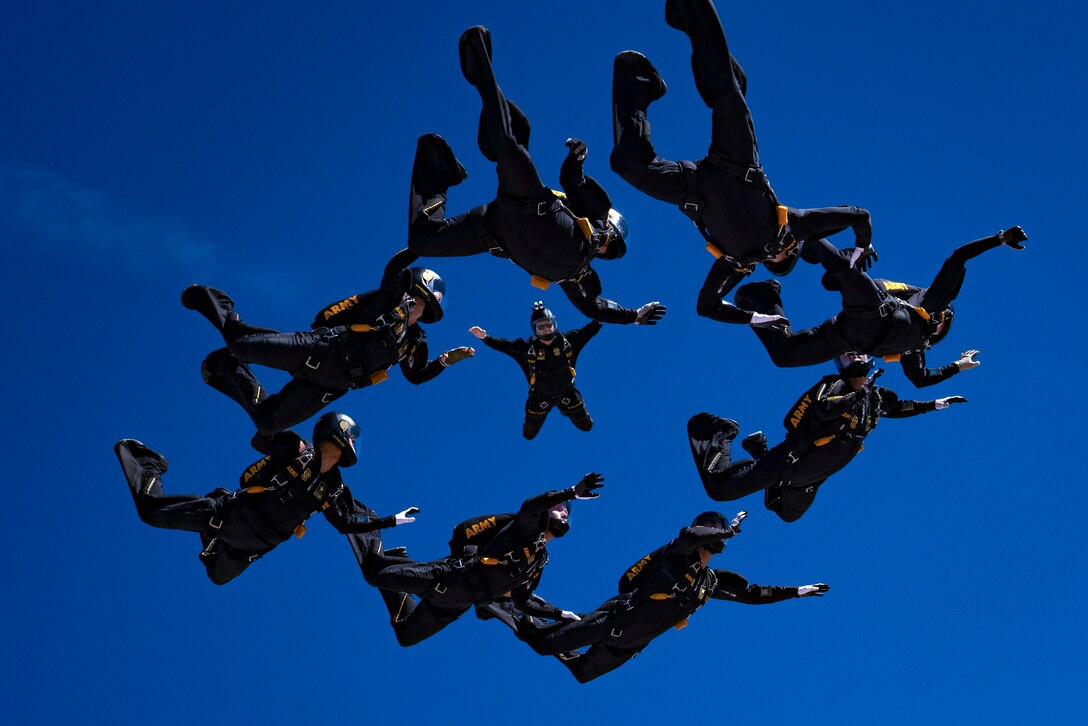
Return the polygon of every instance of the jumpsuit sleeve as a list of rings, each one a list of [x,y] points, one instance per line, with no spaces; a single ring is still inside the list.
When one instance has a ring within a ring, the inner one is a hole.
[[[552,490],[525,500],[516,514],[516,519],[529,518],[533,521],[542,514],[546,513],[551,507],[574,498],[574,486],[559,490]]]
[[[920,350],[904,354],[900,357],[900,361],[904,375],[918,388],[930,386],[946,380],[959,373],[959,367],[954,363],[935,368],[926,368],[925,352]]]
[[[562,610],[548,602],[536,594],[528,594],[524,599],[519,601],[519,589],[512,592],[512,599],[520,610],[528,615],[543,618],[554,620],[562,620]]]
[[[402,274],[406,268],[418,259],[418,255],[413,252],[408,248],[404,248],[393,255],[386,264],[380,286],[383,291],[404,292],[404,287]]]
[[[400,362],[401,371],[405,379],[411,383],[417,385],[430,381],[442,373],[447,366],[443,366],[439,358],[428,360],[428,347],[425,334],[422,330],[417,328],[419,337],[409,352]]]
[[[818,421],[830,421],[848,411],[853,407],[857,400],[858,395],[867,395],[866,389],[851,390],[847,384],[841,380],[824,381],[817,390],[814,405],[814,413]]]
[[[687,554],[693,552],[700,546],[722,540],[732,536],[732,530],[703,526],[686,527],[681,530],[679,536],[668,545],[670,551]]]
[[[341,534],[363,533],[396,526],[395,516],[378,518],[359,513],[367,511],[365,506],[353,499],[349,487],[344,486],[340,493],[322,512],[327,521]]]
[[[752,312],[737,307],[722,300],[732,289],[744,279],[747,275],[724,258],[719,258],[713,264],[698,295],[697,304],[697,314],[723,323],[748,324],[752,319]]]
[[[598,334],[603,327],[603,323],[597,320],[592,320],[586,325],[563,334],[572,347],[572,358],[576,359],[579,354],[588,341]]]
[[[854,233],[856,248],[871,247],[872,229],[870,214],[866,209],[848,205],[843,206],[808,209],[789,209],[789,223],[792,231],[797,239],[804,241],[831,236],[851,227]]]
[[[936,401],[923,401],[903,400],[891,389],[880,387],[878,389],[880,400],[880,415],[890,418],[907,418],[936,410]]]
[[[725,570],[714,570],[718,581],[716,589],[710,596],[715,599],[729,600],[746,604],[769,604],[797,597],[798,588],[781,586],[766,586],[749,583],[746,579],[737,573]]]
[[[494,336],[488,335],[483,338],[483,343],[490,348],[515,358],[522,359],[525,357],[528,347],[527,341],[520,339],[510,340]]]
[[[580,281],[570,281],[559,283],[561,287],[574,307],[589,318],[605,323],[626,324],[633,324],[637,318],[637,311],[622,307],[616,302],[602,296],[600,279],[595,271],[590,268]]]
[[[298,456],[304,443],[302,439],[294,432],[290,430],[275,433],[268,444],[263,447],[262,452],[267,455],[247,467],[238,478],[241,489],[254,484],[264,480],[260,473],[263,468],[262,463],[271,460],[278,459],[283,460],[292,459]]]

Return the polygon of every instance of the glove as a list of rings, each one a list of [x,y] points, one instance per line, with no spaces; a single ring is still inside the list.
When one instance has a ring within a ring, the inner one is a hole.
[[[878,378],[884,374],[885,370],[884,368],[878,368],[868,377],[863,385],[863,388],[871,390],[875,382]]]
[[[979,366],[982,362],[974,360],[974,356],[978,355],[981,351],[974,349],[962,352],[960,358],[954,362],[960,372]]]
[[[666,314],[667,310],[666,306],[657,301],[653,301],[645,304],[638,308],[635,324],[642,325],[654,325]]]
[[[468,330],[472,335],[481,340],[483,340],[487,335],[486,331],[478,326],[474,326]]]
[[[730,523],[729,529],[732,530],[732,537],[741,532],[740,527],[741,523],[748,515],[747,511],[739,511]]]
[[[599,497],[599,493],[595,493],[594,490],[603,487],[604,477],[598,473],[590,473],[586,475],[572,488],[574,492],[575,499],[593,499]]]
[[[578,161],[582,161],[586,158],[588,150],[586,144],[582,140],[574,138],[568,138],[565,143],[566,147],[569,149],[569,155],[573,157]]]
[[[952,403],[965,403],[969,400],[961,396],[953,396],[937,399],[934,401],[936,410],[942,410],[949,407]]]
[[[808,597],[813,596],[818,597],[822,597],[824,593],[829,590],[829,585],[822,583],[802,586],[797,588],[797,597]]]
[[[416,521],[414,515],[420,512],[419,508],[415,507],[410,507],[394,515],[395,519],[395,524],[399,526],[400,525],[412,523]]]
[[[581,617],[573,612],[566,610],[562,610],[560,616],[562,619],[574,621],[580,621]]]
[[[783,328],[790,326],[790,322],[785,316],[779,315],[771,315],[753,312],[749,324],[754,327]]]
[[[439,357],[444,366],[449,366],[475,355],[474,348],[462,346],[445,352]]]
[[[853,268],[856,266],[863,271],[870,269],[875,261],[878,261],[878,256],[872,245],[865,247],[855,247],[851,253],[850,260],[850,267]]]
[[[1020,243],[1028,239],[1028,238],[1022,227],[1016,226],[1006,230],[999,231],[997,236],[1001,243],[1015,250],[1021,250],[1025,249],[1024,245]]]

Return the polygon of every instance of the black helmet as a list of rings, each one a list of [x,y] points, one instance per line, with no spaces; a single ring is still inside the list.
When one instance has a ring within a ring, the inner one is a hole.
[[[555,315],[546,307],[543,301],[536,301],[533,305],[530,321],[533,334],[539,336],[537,328],[538,322],[545,321],[549,321],[552,326],[552,333],[557,332],[557,323]]]
[[[548,521],[547,530],[555,537],[562,537],[569,531],[570,527],[569,519],[571,501],[564,501],[555,505],[548,510]]]
[[[330,441],[340,449],[342,453],[338,466],[347,467],[354,465],[357,461],[357,455],[354,442],[360,435],[360,428],[350,416],[336,412],[329,412],[321,416],[314,425],[313,438],[315,446],[322,441]]]
[[[930,320],[930,327],[931,333],[926,347],[934,346],[946,337],[953,323],[954,317],[954,309],[950,302],[947,309],[938,314],[932,314]],[[944,326],[939,333],[935,332],[937,328],[943,322]]]
[[[843,378],[861,378],[866,377],[875,365],[875,361],[870,356],[856,352],[851,351],[835,358],[835,365],[839,375]]]
[[[715,511],[706,511],[696,516],[691,526],[706,526],[721,529],[725,529],[729,526],[725,517],[722,513]],[[722,552],[725,548],[725,544],[724,540],[721,540],[700,545],[712,553],[716,554]]]
[[[419,320],[425,323],[434,323],[442,319],[444,312],[442,306],[442,300],[446,292],[446,286],[441,277],[431,269],[422,267],[413,267],[408,270],[410,277],[408,293],[413,296],[418,296],[424,299],[426,307]]]
[[[626,254],[630,228],[626,218],[613,208],[608,211],[606,226],[603,232],[598,235],[597,247],[607,243],[607,249],[602,253],[597,253],[600,258],[608,260],[618,259]]]

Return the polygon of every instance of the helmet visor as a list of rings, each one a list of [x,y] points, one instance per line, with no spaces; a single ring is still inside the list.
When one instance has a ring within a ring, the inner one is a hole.
[[[546,318],[545,319],[537,320],[533,325],[534,333],[539,337],[547,337],[553,335],[556,330],[555,320]]]

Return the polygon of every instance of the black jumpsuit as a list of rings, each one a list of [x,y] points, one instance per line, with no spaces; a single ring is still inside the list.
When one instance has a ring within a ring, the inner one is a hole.
[[[877,424],[879,417],[905,418],[935,410],[935,402],[902,401],[892,389],[877,386],[855,390],[837,375],[829,375],[811,389],[787,415],[784,422],[788,433],[784,440],[759,459],[731,460],[731,437],[737,433],[734,424],[709,413],[696,414],[688,423],[689,443],[707,495],[718,502],[735,500],[765,489],[765,506],[787,522],[798,520],[812,504],[821,485],[826,479],[847,465],[862,450],[864,439]]]
[[[937,382],[933,376],[912,375],[910,369],[925,369],[924,358],[920,361],[915,357],[934,342],[936,325],[959,293],[966,275],[966,261],[1003,244],[996,234],[962,245],[946,260],[928,288],[920,288],[883,280],[875,280],[858,267],[851,268],[847,256],[825,240],[817,240],[805,245],[804,258],[821,264],[826,270],[825,285],[840,290],[844,311],[817,326],[796,332],[790,328],[762,327],[753,329],[777,367],[792,367],[812,365],[831,360],[845,352],[861,352],[877,357],[913,353],[902,361],[911,381]],[[777,280],[745,284],[736,293],[737,306],[763,313],[785,315]],[[952,374],[950,369],[941,369],[945,378]]]
[[[380,589],[391,617],[391,624],[398,641],[403,647],[414,645],[438,632],[474,606],[484,606],[505,596],[512,597],[519,607],[545,617],[555,617],[559,611],[533,593],[548,558],[545,535],[550,507],[574,497],[573,487],[544,493],[526,500],[517,513],[476,518],[482,522],[496,525],[494,535],[487,526],[480,526],[484,542],[471,554],[457,553],[449,558],[430,562],[422,562],[383,556],[375,546],[375,537],[350,534],[349,539],[364,577],[368,583]]]
[[[753,585],[737,573],[703,567],[697,550],[702,545],[718,541],[729,535],[726,530],[703,526],[683,528],[678,537],[642,559],[620,578],[620,595],[607,601],[579,621],[545,625],[531,619],[522,619],[520,629],[524,638],[538,653],[558,656],[579,682],[585,683],[618,668],[635,656],[654,639],[672,628],[683,628],[693,613],[711,598],[750,604],[767,604],[798,597],[798,588]],[[584,654],[575,650],[585,646],[591,646]]]
[[[425,383],[440,374],[444,368],[439,359],[428,361],[427,337],[420,325],[406,323],[415,302],[404,296],[408,287],[406,267],[418,258],[406,248],[392,257],[386,266],[379,289],[340,300],[318,311],[310,331],[284,333],[243,323],[233,311],[233,302],[224,294],[208,288],[191,288],[184,294],[200,300],[193,306],[220,330],[228,346],[210,353],[202,367],[205,382],[237,401],[252,419],[260,435],[267,436],[309,418],[353,388],[365,387],[388,378],[387,369],[399,362],[404,377],[413,384]],[[290,372],[292,378],[279,393],[269,396],[246,364],[255,363]]]
[[[319,510],[338,531],[345,534],[365,532],[395,526],[395,517],[361,518],[354,515],[362,509],[341,479],[339,467],[320,473],[320,452],[290,430],[274,435],[268,448],[269,454],[242,472],[239,490],[217,489],[205,496],[164,494],[161,477],[167,470],[167,460],[138,441],[129,439],[118,442],[115,450],[129,484],[140,519],[154,527],[198,532],[204,545],[200,556],[209,577],[216,585],[225,584],[243,572],[248,566],[294,534],[302,537],[307,519]]]
[[[852,206],[811,209],[787,209],[787,228],[780,225],[778,201],[761,168],[754,126],[718,14],[710,0],[669,1],[666,5],[666,21],[689,36],[692,47],[692,67],[698,92],[712,112],[712,138],[707,156],[696,162],[667,160],[658,156],[651,140],[650,125],[646,113],[654,94],[648,95],[643,78],[648,68],[623,62],[624,54],[617,58],[613,83],[614,148],[611,157],[611,169],[648,196],[677,205],[695,222],[706,238],[723,255],[716,261],[710,274],[717,282],[700,297],[699,314],[717,308],[713,318],[733,323],[749,323],[752,312],[721,305],[720,298],[787,242],[787,238],[809,240],[853,228],[857,247],[870,246],[871,228],[868,211]]]
[[[525,408],[526,414],[522,433],[526,439],[535,438],[552,407],[556,407],[581,430],[589,431],[594,423],[586,408],[581,394],[574,383],[575,367],[582,348],[604,325],[598,321],[592,321],[585,326],[563,333],[557,332],[552,340],[546,343],[534,336],[527,340],[519,339],[509,340],[488,335],[482,340],[487,346],[510,356],[518,362],[530,386]]]
[[[596,253],[592,236],[605,229],[611,202],[605,190],[594,179],[584,176],[581,162],[569,154],[561,167],[560,180],[566,198],[545,187],[528,152],[528,124],[517,108],[507,101],[497,83],[490,57],[490,40],[486,30],[478,27],[467,30],[460,41],[464,64],[469,63],[466,77],[479,91],[483,104],[480,125],[481,152],[497,164],[498,188],[496,200],[450,219],[445,219],[446,192],[452,180],[424,164],[419,147],[413,169],[410,202],[409,248],[422,256],[463,256],[489,252],[510,259],[529,273],[545,281],[558,282],[574,306],[588,317],[608,323],[634,323],[638,313],[602,296],[601,281],[590,265]],[[586,219],[592,230],[588,237],[577,219]]]

